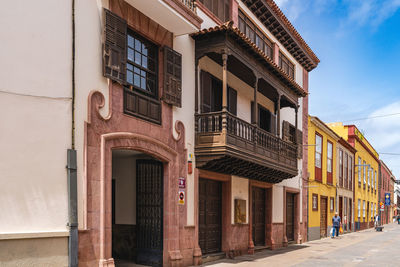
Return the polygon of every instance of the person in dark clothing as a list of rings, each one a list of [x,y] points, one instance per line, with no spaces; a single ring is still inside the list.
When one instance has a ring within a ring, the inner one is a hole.
[[[337,238],[339,236],[339,232],[341,221],[341,219],[337,212],[335,212],[335,216],[332,219],[332,223],[334,230],[333,236],[332,237],[336,236],[335,235],[335,233]]]

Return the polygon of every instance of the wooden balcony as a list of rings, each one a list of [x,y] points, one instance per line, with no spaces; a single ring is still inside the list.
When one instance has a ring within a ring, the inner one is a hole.
[[[195,148],[196,164],[198,168],[229,174],[241,176],[257,180],[273,183],[278,183],[285,179],[292,178],[298,174],[297,165],[297,145],[284,141],[278,137],[254,125],[242,120],[227,112],[215,112],[195,115],[195,129],[196,133],[195,142]]]

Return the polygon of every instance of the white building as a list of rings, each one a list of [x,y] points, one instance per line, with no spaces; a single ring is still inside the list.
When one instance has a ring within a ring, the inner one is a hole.
[[[0,220],[0,261],[10,265],[24,264],[42,266],[47,264],[57,266],[73,265],[78,251],[80,266],[111,266],[126,261],[148,264],[183,265],[200,264],[210,253],[217,252],[221,255],[236,255],[253,251],[259,247],[278,248],[290,242],[304,242],[306,237],[306,189],[302,181],[307,180],[307,151],[301,144],[307,139],[308,73],[318,65],[318,59],[273,1],[248,0],[240,1],[198,1],[197,6],[190,0],[149,0],[55,1],[42,0],[29,3],[17,0],[7,3],[0,13],[0,31],[2,35],[3,85],[0,89],[0,99],[5,116],[2,132],[1,176],[3,180],[1,208],[6,214]],[[74,185],[68,195],[68,178],[74,178],[74,151],[76,151],[78,240],[71,233],[67,223],[74,225]],[[64,167],[69,164],[71,176]],[[72,156],[67,160],[68,148]]]

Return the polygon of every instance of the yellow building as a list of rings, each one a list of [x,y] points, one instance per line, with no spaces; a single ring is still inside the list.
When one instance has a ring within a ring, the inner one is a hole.
[[[346,140],[357,150],[355,155],[354,182],[354,217],[356,228],[356,230],[365,229],[371,227],[373,227],[374,219],[378,209],[378,194],[377,189],[379,169],[379,155],[355,125],[343,125],[343,123],[333,123],[329,124],[329,127]]]
[[[332,225],[332,218],[336,210],[335,204],[337,191],[336,188],[336,165],[336,152],[337,143],[340,137],[323,122],[316,117],[310,116],[308,118],[308,173],[309,171],[308,200],[308,240],[313,240],[328,236]]]

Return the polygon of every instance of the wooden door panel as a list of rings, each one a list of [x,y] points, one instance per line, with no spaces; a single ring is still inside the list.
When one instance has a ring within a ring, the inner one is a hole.
[[[252,189],[252,233],[253,241],[255,246],[265,246],[265,226],[266,228],[265,221],[266,216],[265,213],[265,204],[266,198],[265,193],[265,189],[254,187]]]
[[[294,194],[290,193],[287,193],[286,198],[286,232],[287,240],[289,241],[293,241],[294,239],[294,213],[295,211]]]
[[[327,235],[327,198],[323,197],[321,197],[320,204],[320,236],[322,237],[326,237]]]
[[[204,179],[199,179],[199,244],[203,254],[207,254],[221,251],[221,218],[222,220],[221,211],[222,194],[221,189],[222,187],[220,182]]]

